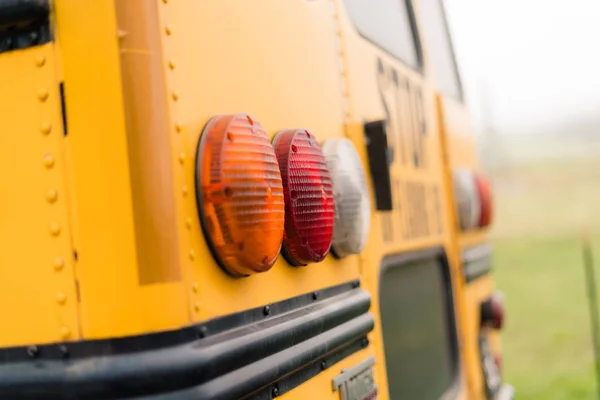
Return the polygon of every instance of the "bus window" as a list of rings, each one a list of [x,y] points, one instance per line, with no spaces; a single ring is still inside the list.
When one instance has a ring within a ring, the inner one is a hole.
[[[413,68],[417,69],[421,66],[420,48],[416,39],[411,6],[409,1],[393,0],[345,0],[346,7],[351,18],[358,31],[365,37]]]
[[[428,59],[432,67],[435,78],[436,85],[443,95],[462,101],[462,91],[447,24],[442,0],[420,0],[419,5],[419,10],[421,18],[423,33],[423,37],[429,50],[427,53]]]
[[[380,282],[380,303],[385,356],[390,398],[395,399],[413,399],[434,400],[452,392],[457,375],[458,354],[450,282],[450,273],[440,253],[433,254],[429,252],[407,260],[402,256],[390,257],[384,260]]]

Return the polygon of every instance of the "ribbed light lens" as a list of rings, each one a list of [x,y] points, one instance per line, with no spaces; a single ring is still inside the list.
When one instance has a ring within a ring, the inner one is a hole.
[[[481,213],[479,222],[479,226],[483,228],[487,227],[491,224],[493,217],[493,206],[492,193],[489,181],[484,177],[480,175],[476,174],[475,177],[475,182],[480,200],[481,206]]]
[[[333,185],[335,205],[335,219],[332,249],[339,258],[351,254],[357,254],[362,251],[366,244],[370,227],[371,206],[364,168],[357,151],[352,142],[347,139],[330,139],[323,142],[322,149],[326,159]]]
[[[270,142],[262,125],[247,114],[217,116],[208,123],[204,130],[199,143],[196,160],[197,173],[196,186],[199,214],[207,241],[215,257],[223,268],[232,275],[242,276],[269,270],[273,266],[280,251],[284,227],[284,200],[282,183],[277,160]]]
[[[322,261],[328,253],[331,245],[334,221],[334,203],[332,185],[326,162],[319,145],[314,136],[306,129],[295,130],[289,129],[280,132],[273,138],[273,145],[278,161],[282,178],[286,212],[285,219],[285,234],[283,242],[283,253],[291,264],[297,266]]]
[[[481,203],[473,172],[466,169],[457,169],[454,173],[454,183],[459,223],[461,230],[470,230],[478,227],[481,217]]]

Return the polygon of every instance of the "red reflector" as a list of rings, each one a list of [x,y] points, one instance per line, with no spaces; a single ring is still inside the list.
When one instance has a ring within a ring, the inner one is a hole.
[[[302,129],[298,130],[288,129],[278,133],[273,140],[273,145],[281,173],[285,203],[285,229],[282,252],[290,263],[297,266],[322,261],[328,253],[331,245],[334,221],[334,205],[332,184],[325,158],[318,143],[315,138],[308,130]]]
[[[504,302],[502,293],[496,292],[487,300],[481,303],[481,322],[482,326],[487,326],[491,327],[495,329],[501,329],[504,324]]]
[[[485,178],[481,176],[476,174],[475,177],[475,181],[478,193],[480,198],[481,204],[481,213],[479,223],[479,227],[486,227],[490,225],[492,221],[493,213],[492,195],[489,181]]]

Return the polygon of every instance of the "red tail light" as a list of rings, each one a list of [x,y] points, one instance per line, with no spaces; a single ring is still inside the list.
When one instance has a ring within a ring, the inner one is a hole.
[[[334,204],[332,184],[325,158],[318,143],[315,138],[308,130],[302,129],[298,130],[288,129],[278,133],[273,140],[273,144],[279,165],[282,179],[285,203],[285,229],[282,253],[290,263],[297,266],[322,261],[328,253],[331,245],[334,221]]]
[[[481,325],[489,327],[496,329],[502,329],[504,322],[504,302],[502,293],[496,292],[487,300],[481,303]]]
[[[464,231],[487,227],[492,223],[493,209],[492,193],[489,180],[481,175],[477,174],[470,170],[461,168],[454,171],[454,186],[457,205],[457,209],[460,228]]]
[[[475,174],[475,182],[481,205],[481,211],[479,223],[479,226],[483,228],[488,226],[491,224],[493,216],[493,209],[492,194],[489,181],[482,176]]]

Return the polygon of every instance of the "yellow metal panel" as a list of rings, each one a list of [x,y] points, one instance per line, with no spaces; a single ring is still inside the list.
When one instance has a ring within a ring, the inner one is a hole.
[[[67,143],[74,232],[74,247],[78,254],[77,273],[81,295],[81,320],[83,336],[87,338],[114,337],[179,327],[189,321],[183,293],[179,283],[140,286],[131,183],[131,170],[128,157],[127,128],[120,61],[116,12],[113,1],[56,0],[57,37],[61,47],[62,63],[64,72],[68,129]]]
[[[291,1],[287,2],[228,0],[216,2],[178,1],[160,2],[161,22],[159,29],[163,36],[164,67],[167,80],[173,156],[180,162],[174,173],[178,208],[178,223],[186,233],[182,240],[181,251],[186,260],[189,282],[188,292],[192,294],[194,320],[199,321],[269,303],[355,279],[359,276],[359,257],[349,257],[341,261],[329,256],[324,262],[302,268],[290,267],[281,256],[271,271],[242,279],[232,279],[217,266],[208,248],[199,224],[195,192],[195,154],[199,137],[205,123],[215,114],[248,112],[261,122],[271,136],[283,128],[305,127],[311,129],[319,140],[344,135],[339,83],[340,77],[336,60],[330,4],[322,2]],[[268,15],[268,23],[260,22]]]
[[[0,241],[2,245],[2,266],[0,270],[0,309],[4,323],[0,332],[0,346],[9,346],[44,343],[77,339],[79,335],[77,315],[77,301],[73,268],[73,254],[70,243],[71,235],[67,211],[67,196],[65,178],[65,164],[59,90],[53,44],[0,54],[0,76],[4,77],[0,94],[0,120],[3,124],[0,139],[0,168],[3,172],[0,187]]]

